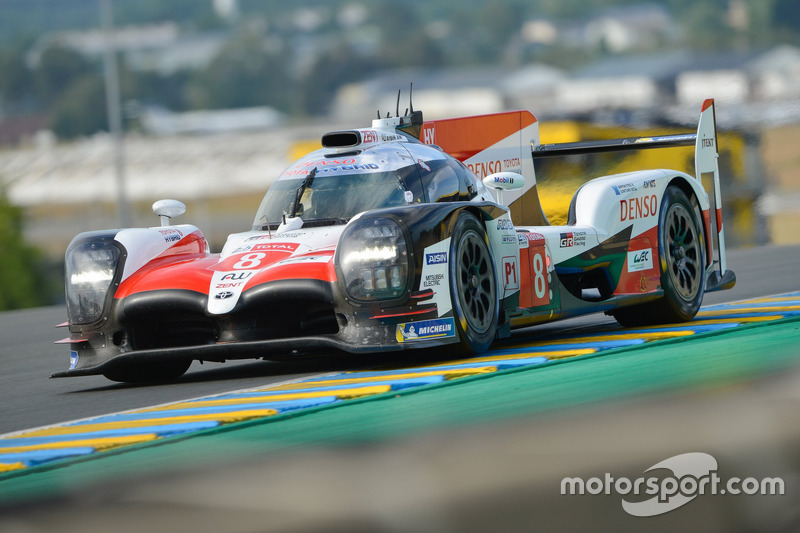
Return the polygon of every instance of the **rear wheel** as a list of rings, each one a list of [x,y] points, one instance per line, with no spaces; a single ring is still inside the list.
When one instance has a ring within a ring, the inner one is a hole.
[[[637,326],[664,323],[689,321],[695,316],[700,307],[704,291],[705,257],[701,225],[698,211],[683,191],[677,187],[671,186],[666,190],[662,203],[659,219],[659,251],[661,274],[661,285],[664,291],[664,297],[651,303],[615,310],[612,314],[619,323],[625,326]]]
[[[109,380],[126,383],[162,382],[175,380],[186,372],[190,366],[192,361],[179,359],[179,360],[152,362],[120,363],[103,372],[103,375]]]
[[[490,253],[485,230],[477,218],[473,215],[465,211],[458,215],[451,242],[450,275],[450,283],[456,326],[458,330],[462,349],[468,353],[480,353],[488,349],[494,339],[499,315],[498,293],[493,259]]]

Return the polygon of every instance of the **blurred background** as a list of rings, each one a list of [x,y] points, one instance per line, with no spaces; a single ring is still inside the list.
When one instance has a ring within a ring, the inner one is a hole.
[[[732,247],[800,243],[800,155],[795,144],[800,137],[800,4],[795,0],[411,0],[169,0],[0,0],[0,310],[59,303],[63,297],[63,253],[74,234],[95,229],[159,224],[149,207],[161,197],[185,201],[188,213],[176,222],[200,226],[217,252],[228,233],[249,230],[258,203],[274,177],[296,157],[318,146],[319,135],[333,129],[369,126],[377,111],[394,113],[398,89],[403,89],[400,113],[408,104],[408,86],[414,84],[414,109],[422,109],[428,119],[528,108],[540,119],[542,143],[694,130],[703,98],[717,99],[727,240]],[[545,210],[553,224],[560,222],[573,192],[585,177],[646,167],[693,169],[691,149],[670,150],[549,162],[536,168]]]

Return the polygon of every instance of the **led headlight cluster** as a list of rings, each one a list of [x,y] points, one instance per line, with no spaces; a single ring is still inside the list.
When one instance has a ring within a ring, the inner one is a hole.
[[[348,295],[354,299],[359,300],[393,299],[401,296],[406,292],[408,285],[408,256],[406,240],[402,229],[398,223],[389,218],[375,218],[354,221],[342,236],[339,247],[339,262]]]
[[[110,239],[92,240],[73,243],[68,250],[65,259],[66,289],[66,302],[70,322],[74,324],[91,324],[99,321],[102,317],[108,292],[115,278],[121,254],[120,248]]]

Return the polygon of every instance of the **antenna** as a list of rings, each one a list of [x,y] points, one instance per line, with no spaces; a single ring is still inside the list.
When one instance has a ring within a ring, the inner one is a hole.
[[[397,100],[396,107],[396,116],[399,117],[399,108],[400,102],[401,90],[398,90]]]
[[[379,120],[381,119],[381,115],[380,110],[377,110],[377,119]]]
[[[413,82],[410,82],[410,90],[409,99],[410,109],[413,116],[414,111],[413,106]]]

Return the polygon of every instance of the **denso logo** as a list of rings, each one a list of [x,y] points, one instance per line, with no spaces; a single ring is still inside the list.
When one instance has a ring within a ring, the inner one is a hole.
[[[657,214],[657,198],[654,194],[646,197],[634,198],[620,201],[620,221],[633,220],[653,216]]]
[[[478,162],[468,163],[467,166],[479,179],[481,179],[491,174],[499,172],[503,170],[502,163],[499,159],[494,161]]]
[[[447,263],[448,259],[447,256],[447,252],[438,252],[436,253],[430,253],[426,254],[426,264],[429,265]]]

